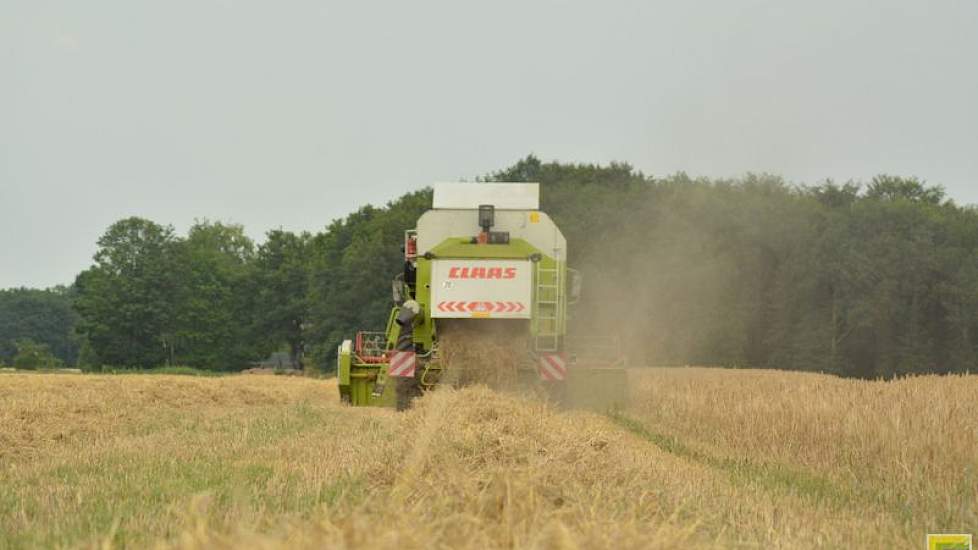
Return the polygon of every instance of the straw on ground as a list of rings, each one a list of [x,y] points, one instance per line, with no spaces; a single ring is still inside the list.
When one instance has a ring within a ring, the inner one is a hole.
[[[849,381],[813,374],[702,369],[648,369],[632,372],[632,406],[613,415],[557,410],[545,404],[476,387],[430,393],[410,413],[349,408],[338,403],[333,382],[269,376],[198,378],[172,376],[0,375],[0,547],[44,546],[305,547],[493,548],[850,547],[918,548],[927,531],[975,529],[978,516],[978,376],[912,378],[894,382]]]

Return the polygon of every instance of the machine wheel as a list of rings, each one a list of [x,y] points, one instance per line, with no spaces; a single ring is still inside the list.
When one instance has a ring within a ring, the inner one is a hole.
[[[551,381],[540,384],[540,387],[546,400],[559,410],[565,410],[570,408],[570,402],[567,385],[566,381]]]
[[[415,376],[410,378],[401,377],[396,379],[395,385],[396,403],[396,410],[401,411],[407,410],[411,407],[413,400],[421,395],[421,387],[420,378],[424,369],[419,365],[415,371]]]

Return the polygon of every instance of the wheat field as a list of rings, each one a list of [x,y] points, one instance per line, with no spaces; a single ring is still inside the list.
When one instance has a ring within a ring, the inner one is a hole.
[[[685,368],[632,370],[629,408],[609,414],[567,410],[478,387],[427,394],[409,413],[341,406],[332,381],[272,376],[194,377],[0,374],[0,547],[316,548],[922,548],[927,532],[972,532],[978,527],[978,376],[919,377],[889,382],[850,381],[814,374]]]

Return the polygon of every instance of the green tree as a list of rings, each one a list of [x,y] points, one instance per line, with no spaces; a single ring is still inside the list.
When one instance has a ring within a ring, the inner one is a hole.
[[[77,291],[75,307],[81,317],[78,330],[88,341],[101,362],[116,366],[152,367],[162,364],[166,358],[165,335],[173,333],[180,276],[175,259],[175,237],[171,227],[165,227],[144,219],[133,217],[114,223],[98,241],[95,265],[79,274],[75,283]]]
[[[251,296],[255,313],[252,328],[255,341],[262,343],[262,351],[266,353],[278,348],[284,343],[288,346],[292,363],[296,367],[301,368],[301,358],[305,348],[305,335],[309,310],[308,284],[309,278],[309,250],[312,237],[309,233],[296,234],[280,230],[268,232],[266,241],[259,247],[254,264]]]
[[[14,368],[25,370],[48,369],[59,368],[63,366],[63,362],[58,358],[53,355],[47,345],[38,343],[26,338],[15,341],[17,352],[12,361]]]
[[[941,203],[945,196],[944,188],[937,186],[928,186],[917,178],[904,178],[887,175],[878,175],[867,185],[866,199],[887,200],[903,200],[916,201],[935,205]]]
[[[214,370],[227,370],[241,368],[256,355],[256,347],[249,332],[249,320],[252,316],[249,282],[254,258],[254,246],[241,225],[231,225],[203,220],[195,223],[190,229],[186,238],[173,242],[173,270],[179,277],[173,298],[175,307],[171,329],[162,335],[168,363]]]
[[[26,338],[47,346],[56,357],[66,364],[73,364],[77,361],[78,344],[74,334],[77,316],[72,307],[72,289],[65,287],[57,287],[45,290],[23,288],[4,290],[0,290],[0,361],[10,362],[16,353],[16,340]]]

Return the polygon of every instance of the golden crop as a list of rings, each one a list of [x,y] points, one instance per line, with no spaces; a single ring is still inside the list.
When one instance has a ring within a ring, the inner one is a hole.
[[[546,404],[477,387],[429,393],[409,413],[341,406],[331,381],[269,376],[193,377],[0,374],[0,547],[77,546],[408,548],[700,548],[921,547],[927,531],[975,531],[978,524],[978,377],[921,377],[892,382],[849,381],[815,374],[701,369],[646,369],[632,371],[632,406],[613,415],[557,410]]]

